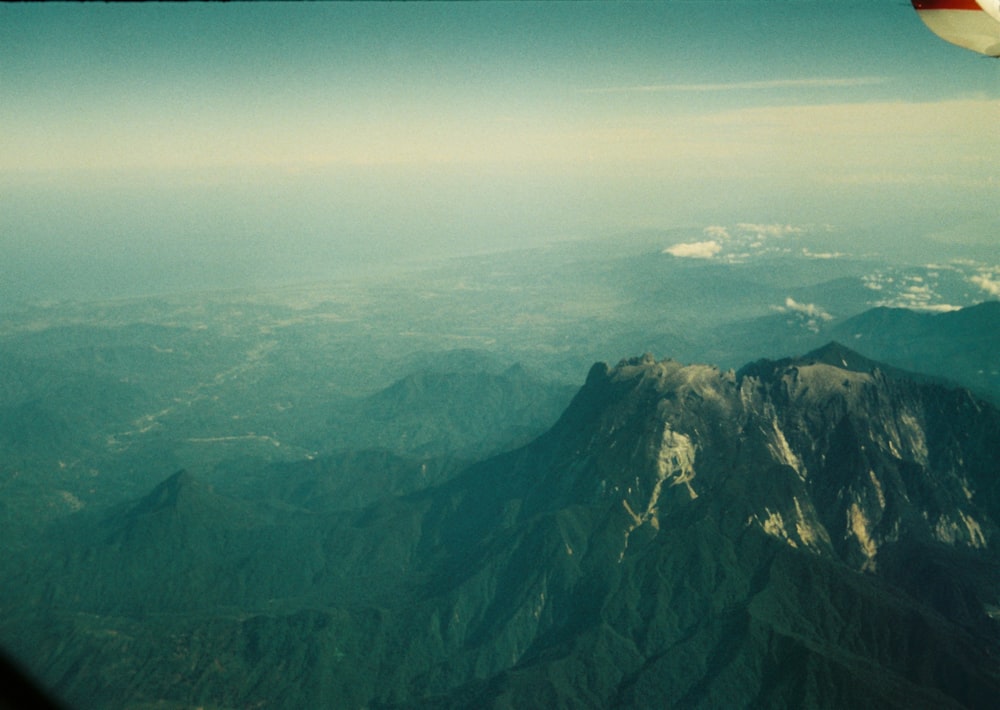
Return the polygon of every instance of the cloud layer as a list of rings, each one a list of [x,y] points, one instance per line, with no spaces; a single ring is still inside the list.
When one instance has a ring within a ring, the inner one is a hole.
[[[702,231],[703,240],[678,243],[664,248],[663,253],[682,258],[714,259],[719,258],[729,262],[739,262],[755,256],[782,253],[788,254],[793,252],[793,248],[784,242],[785,238],[801,236],[808,231],[805,227],[788,224],[774,223],[757,223],[741,222],[732,226],[712,225],[705,227]],[[823,257],[835,256],[830,254]]]
[[[970,283],[978,287],[989,295],[995,298],[1000,298],[1000,280],[993,271],[984,271],[969,278]]]
[[[778,306],[774,308],[779,312],[792,314],[799,318],[803,326],[814,333],[818,333],[822,322],[827,322],[833,320],[833,316],[820,306],[812,303],[806,304],[798,302],[791,297],[787,297],[783,306]]]
[[[866,77],[828,78],[786,79],[759,81],[708,83],[683,83],[635,85],[586,89],[581,93],[612,93],[616,94],[633,93],[698,92],[759,91],[764,90],[832,88],[849,88],[869,86],[885,83],[887,79],[883,77]]]
[[[678,244],[666,248],[663,252],[681,258],[688,258],[709,259],[718,255],[722,250],[722,245],[717,241],[713,240]]]

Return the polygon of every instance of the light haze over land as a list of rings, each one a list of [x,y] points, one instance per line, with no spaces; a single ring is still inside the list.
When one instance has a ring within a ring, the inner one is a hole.
[[[6,300],[103,297],[316,279],[402,259],[476,253],[580,239],[628,239],[628,235],[740,222],[830,225],[828,251],[939,259],[995,252],[1000,65],[947,45],[930,34],[906,3],[882,2],[463,3],[162,5],[4,5],[0,10],[0,287]]]
[[[1000,252],[997,248],[1000,65],[938,39],[906,2],[730,2],[559,3],[0,4],[0,557],[0,648],[68,707],[508,708],[635,707],[991,708],[1000,694],[1000,469]]]

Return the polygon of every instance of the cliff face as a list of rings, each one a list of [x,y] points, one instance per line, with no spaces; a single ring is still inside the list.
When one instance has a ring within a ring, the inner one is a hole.
[[[435,496],[423,528],[428,550],[444,548],[451,606],[438,612],[451,619],[458,654],[476,658],[468,673],[490,677],[475,701],[500,706],[545,705],[567,695],[586,705],[770,706],[780,704],[838,707],[854,703],[888,706],[981,705],[998,686],[989,658],[998,638],[992,616],[999,590],[995,552],[998,413],[966,392],[914,382],[834,345],[799,359],[756,363],[737,373],[644,358],[595,368],[567,412],[550,432],[522,451],[484,463]],[[547,688],[547,700],[536,699],[537,688]]]
[[[1000,691],[997,540],[1000,413],[965,392],[917,382],[833,344],[802,358],[755,363],[735,372],[644,357],[595,367],[556,426],[528,446],[479,463],[445,483],[356,512],[276,505],[264,508],[224,499],[185,475],[172,478],[132,508],[82,529],[63,545],[54,573],[26,572],[16,583],[36,591],[33,604],[7,604],[6,636],[16,630],[53,685],[75,703],[115,706],[154,701],[356,707],[990,707]],[[178,570],[164,585],[147,569],[150,550],[163,571]],[[172,612],[168,617],[141,606],[149,597]],[[117,593],[130,602],[117,611],[107,601]],[[47,597],[59,601],[58,613],[36,602]]]
[[[996,410],[968,394],[887,374],[879,366],[834,345],[800,359],[750,364],[737,373],[649,358],[624,361],[614,368],[597,365],[568,411],[551,431],[525,450],[484,464],[462,484],[475,489],[475,478],[493,478],[497,484],[486,496],[511,495],[527,506],[520,515],[573,505],[618,507],[623,523],[622,555],[632,534],[641,528],[652,537],[674,516],[698,501],[698,507],[716,508],[724,525],[756,528],[791,547],[839,560],[857,569],[876,571],[879,549],[898,541],[944,544],[959,548],[984,549],[995,534],[997,461],[993,453],[993,438],[1000,432]]]

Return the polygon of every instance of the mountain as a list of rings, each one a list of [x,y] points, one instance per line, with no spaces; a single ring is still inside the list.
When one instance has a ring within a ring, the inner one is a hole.
[[[801,357],[753,362],[736,372],[645,357],[595,365],[557,424],[532,442],[405,495],[383,497],[358,512],[289,497],[267,505],[223,496],[188,474],[177,474],[143,498],[108,514],[68,521],[41,547],[6,565],[0,638],[62,698],[82,708],[173,705],[434,708],[647,707],[988,708],[999,694],[1000,564],[996,552],[1000,503],[996,450],[1000,412],[975,396],[899,372],[833,343]]]
[[[1000,348],[1000,301],[988,301],[977,305],[946,313],[921,313],[898,308],[878,308],[867,311],[837,324],[827,332],[828,336],[846,343],[876,359],[904,368],[948,378],[987,396],[995,404],[1000,403],[1000,375],[996,355]]]
[[[386,388],[348,405],[341,405],[329,417],[317,443],[318,449],[381,448],[398,453],[418,455],[457,456],[473,460],[526,443],[543,431],[555,421],[572,396],[574,388],[539,376],[516,364],[501,370],[482,367],[479,360],[471,358],[468,368],[461,368],[459,357],[452,355],[438,365],[412,372]]]
[[[0,520],[6,544],[16,546],[21,538],[34,536],[39,524],[61,516],[81,506],[88,490],[103,490],[104,481],[83,473],[103,468],[109,457],[108,432],[122,430],[142,413],[143,392],[136,386],[101,373],[85,373],[57,368],[0,350],[0,492]]]
[[[748,353],[758,353],[773,357],[789,352],[800,352],[814,348],[832,340],[847,344],[853,349],[875,360],[914,372],[919,372],[971,389],[994,404],[1000,403],[1000,372],[996,364],[996,354],[1000,348],[1000,301],[989,301],[941,314],[904,308],[875,307],[845,318],[818,311],[807,305],[755,318],[738,321],[708,329],[698,342],[697,354],[700,359],[736,366],[745,361]],[[826,303],[833,299],[817,295],[816,301]],[[855,312],[850,310],[837,310],[838,314]]]
[[[474,475],[490,484],[456,483],[436,533],[451,543],[469,594],[492,578],[523,580],[504,627],[492,615],[485,631],[517,661],[441,701],[444,706],[540,706],[569,697],[583,706],[676,704],[685,707],[752,706],[987,707],[999,681],[988,653],[996,651],[997,629],[986,612],[996,603],[997,559],[988,547],[996,532],[995,438],[1000,424],[996,411],[967,394],[895,378],[839,346],[831,346],[801,359],[757,363],[736,374],[647,358],[595,369],[565,416],[551,432],[512,460],[494,461]]]

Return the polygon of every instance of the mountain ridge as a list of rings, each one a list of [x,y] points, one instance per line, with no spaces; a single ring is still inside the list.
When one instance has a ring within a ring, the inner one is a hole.
[[[878,571],[877,559],[880,552],[884,558],[887,553],[880,545],[885,542],[868,529],[870,511],[880,506],[879,489],[874,482],[869,481],[867,487],[858,491],[858,495],[836,515],[828,517],[824,525],[815,510],[810,511],[804,502],[800,502],[794,494],[790,496],[791,510],[770,510],[765,505],[762,510],[753,511],[754,487],[746,489],[733,480],[735,476],[721,482],[722,487],[737,485],[737,490],[725,498],[729,502],[749,498],[750,508],[736,514],[717,508],[705,518],[705,508],[714,508],[709,496],[710,488],[702,488],[704,481],[686,471],[684,453],[693,447],[685,441],[681,429],[682,423],[690,424],[695,431],[706,422],[681,418],[668,421],[672,424],[670,436],[663,436],[663,446],[657,454],[655,462],[661,463],[664,447],[672,456],[666,476],[673,478],[671,488],[680,492],[668,500],[662,488],[657,492],[656,484],[668,479],[662,478],[662,469],[653,469],[656,481],[647,486],[642,496],[636,496],[637,491],[629,489],[614,491],[625,494],[621,497],[621,509],[616,512],[614,505],[609,503],[597,517],[603,521],[604,529],[612,538],[618,536],[619,545],[611,545],[605,535],[606,548],[603,553],[592,543],[583,544],[570,533],[571,523],[580,521],[584,516],[578,510],[571,521],[566,521],[567,511],[574,510],[582,501],[572,497],[560,511],[548,511],[555,518],[553,524],[561,533],[567,556],[596,555],[604,560],[597,567],[606,568],[624,565],[635,574],[641,574],[634,565],[652,554],[657,558],[664,553],[662,545],[656,545],[655,540],[665,538],[665,531],[693,543],[692,538],[684,533],[693,525],[705,532],[704,521],[713,519],[721,522],[724,530],[711,533],[723,550],[732,543],[725,544],[719,539],[720,531],[724,539],[736,540],[738,546],[750,539],[746,536],[751,529],[763,532],[773,553],[784,559],[790,554],[801,563],[801,553],[809,551],[808,558],[818,560],[822,568],[830,567],[823,575],[829,575],[844,564],[866,579],[879,580],[875,585],[876,590],[865,594],[885,595],[889,589],[900,583],[897,579],[887,579],[884,583]],[[599,363],[592,368],[586,384],[570,408],[587,409],[593,402],[602,400],[610,392],[622,389],[624,384],[631,382],[640,393],[632,402],[638,409],[648,405],[650,388],[668,396],[670,402],[707,400],[705,382],[714,379],[736,388],[736,377],[702,366],[684,366],[668,361],[658,364],[650,357],[622,361],[615,369]],[[872,699],[874,694],[881,698],[877,706],[902,707],[914,702],[916,707],[955,706],[956,701],[936,691],[922,690],[919,683],[914,684],[912,677],[908,680],[897,670],[883,668],[893,680],[885,682],[887,687],[878,690],[879,682],[872,676],[863,684],[865,691],[851,698],[853,702]],[[516,706],[522,702],[535,707],[527,694],[529,688],[537,690],[538,682],[551,683],[551,679],[544,681],[523,671],[503,673],[485,686],[490,689],[473,696],[490,707]],[[798,476],[795,451],[786,441],[782,444],[783,436],[780,429],[776,428],[762,440],[757,441],[758,450],[763,446],[775,463],[771,485],[801,491],[802,487],[795,484]],[[970,526],[965,537],[960,538],[951,524],[942,527],[939,518],[937,528],[931,529],[925,526],[920,537],[925,545],[940,545],[963,546],[971,551],[986,543],[985,535],[981,536]],[[961,644],[968,644],[967,650],[957,655],[966,656],[970,653],[977,658],[976,667],[983,667],[984,657],[971,650],[973,643],[968,640],[976,624],[989,623],[983,611],[983,599],[977,602],[977,621],[961,631],[956,629],[949,631],[939,629],[932,634],[943,634],[967,639]],[[707,679],[699,689],[697,684],[683,693],[683,705],[712,707],[722,700],[714,692]],[[978,707],[986,707],[987,691],[982,691],[969,695],[956,686],[950,686],[947,693],[963,697],[958,703]],[[527,504],[520,506],[521,523],[527,525],[538,525],[531,522],[547,514],[544,506],[531,508]],[[911,581],[910,590],[915,593],[900,609],[913,607],[903,615],[916,613],[927,601],[919,595],[928,591],[915,589]],[[624,706],[643,705],[637,699],[619,685],[616,694]],[[783,696],[777,691],[758,690],[760,702],[768,704]],[[608,418],[606,431],[621,425],[623,416],[627,419],[630,413],[626,410]],[[889,386],[883,376],[871,376],[864,382],[877,390]],[[502,510],[485,517],[487,527],[503,526]],[[636,469],[628,461],[636,462],[634,456],[617,462],[611,468],[631,471]],[[488,701],[491,695],[503,694],[514,693],[517,702]],[[977,687],[996,687],[996,677],[987,674],[978,681]],[[970,594],[970,587],[975,587],[980,574],[978,570],[964,581],[971,585],[956,594]],[[554,429],[562,426],[571,428],[577,424],[569,410]],[[844,521],[836,534],[828,531],[824,540],[823,529],[833,530],[830,518],[839,518]],[[812,702],[821,707],[837,707],[841,704],[813,697]],[[755,384],[754,378],[743,378],[741,395],[748,396],[747,387]],[[642,670],[633,670],[634,678],[628,683],[638,683],[637,678],[645,678],[644,683],[651,682]],[[605,590],[614,588],[622,582],[614,582],[616,575],[611,575],[610,580],[603,582]],[[864,480],[866,471],[861,471],[860,482],[855,477],[844,490],[850,490],[850,485],[859,486]],[[726,463],[730,465],[747,452],[736,450]],[[786,383],[779,379],[768,383],[773,391]],[[531,663],[549,665],[542,661],[543,651]],[[988,645],[996,647],[995,627]],[[903,448],[901,439],[898,435],[892,446]],[[847,537],[849,544],[841,543],[838,551],[836,543],[843,537]],[[855,666],[848,675],[858,675],[862,670]],[[895,617],[897,613],[890,614],[884,607],[880,612],[888,617]],[[542,497],[550,500],[553,491],[549,488]],[[964,401],[969,399],[967,394],[958,392],[957,397]],[[696,453],[694,467],[698,467],[697,442],[693,442]],[[758,573],[751,573],[749,577],[751,588]],[[824,644],[833,643],[832,649],[838,648],[838,643],[829,638]],[[911,444],[909,451],[900,451],[903,455],[913,454],[915,450]],[[606,591],[605,599],[613,599],[617,594]],[[740,520],[746,512],[748,516],[740,531]],[[462,704],[443,703],[442,707],[456,707]],[[990,522],[990,539],[994,534],[995,526]],[[994,427],[997,419],[995,410],[991,415]],[[585,435],[574,440],[578,443],[589,438]],[[479,518],[480,510],[474,507],[472,512]],[[653,683],[653,687],[664,690],[662,684]],[[772,618],[771,624],[779,623],[781,618]],[[468,538],[468,530],[463,530],[461,537]],[[675,539],[666,544],[679,544],[680,539]],[[700,565],[706,561],[696,553]],[[640,504],[644,497],[648,501],[645,507]],[[705,553],[714,558],[718,551]],[[599,471],[603,466],[599,461],[595,466]],[[751,600],[759,599],[759,595],[751,594]],[[759,408],[763,411],[767,410],[765,402]],[[537,559],[544,559],[543,555],[531,555]],[[715,402],[709,406],[719,407],[721,403]],[[642,447],[630,446],[630,450],[634,451]],[[539,706],[544,706],[543,702],[533,701]],[[882,448],[889,448],[887,439]],[[509,461],[505,461],[504,468],[509,468]],[[616,445],[621,446],[626,444],[619,440]],[[886,546],[892,550],[892,540]],[[624,697],[632,697],[632,701],[625,701]],[[884,630],[885,634],[892,635],[892,631]],[[535,459],[547,460],[542,455]],[[680,569],[689,567],[682,563]],[[992,587],[992,592],[996,594],[996,587]],[[820,623],[814,617],[812,623]],[[895,522],[903,520],[902,515]],[[572,574],[564,571],[561,575]],[[694,512],[700,507],[702,512]],[[594,500],[592,492],[589,499]]]
[[[1000,412],[968,393],[903,377],[835,343],[801,357],[753,363],[738,372],[644,356],[595,365],[556,424],[528,445],[488,458],[435,485],[376,501],[359,511],[281,509],[267,522],[252,506],[216,507],[220,497],[186,473],[176,473],[106,526],[121,530],[131,516],[156,523],[132,545],[74,536],[59,564],[74,591],[57,595],[62,609],[80,609],[79,616],[60,617],[74,648],[37,636],[46,608],[7,604],[6,634],[16,628],[47,669],[55,661],[119,648],[119,636],[93,634],[94,614],[164,669],[202,680],[175,691],[161,683],[155,697],[183,703],[225,697],[229,703],[254,704],[278,687],[292,706],[470,707],[647,707],[665,702],[681,707],[770,707],[987,708],[1000,691],[993,654],[1000,652],[1000,628],[990,612],[998,606],[996,443]],[[132,579],[135,615],[169,607],[176,616],[154,635],[115,617],[97,601]],[[170,537],[170,518],[190,496],[212,514],[217,537]],[[164,575],[179,569],[178,579],[135,578],[128,565],[146,568],[155,549]],[[198,654],[171,660],[154,651],[164,633]],[[306,682],[291,688],[279,679],[287,657],[301,658]],[[197,615],[184,616],[184,593],[198,593]],[[205,632],[203,619],[213,609],[228,609]],[[57,679],[74,688],[72,670]]]

